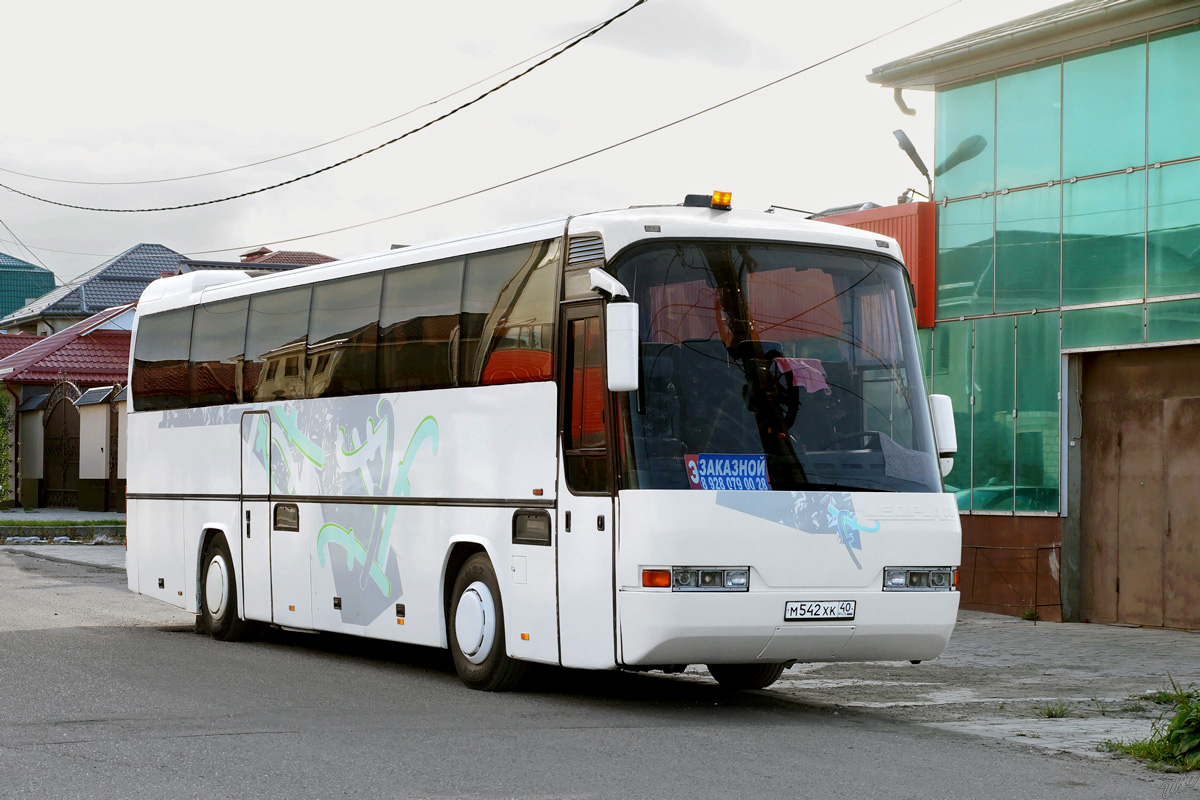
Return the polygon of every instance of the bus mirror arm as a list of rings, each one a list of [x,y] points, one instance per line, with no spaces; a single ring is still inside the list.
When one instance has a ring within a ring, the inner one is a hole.
[[[639,309],[637,303],[627,302],[608,302],[606,309],[606,346],[607,388],[613,392],[636,391],[639,387]]]
[[[949,396],[937,394],[931,394],[928,399],[935,442],[942,477],[948,475],[953,466],[953,458],[957,450],[957,442],[952,401]]]
[[[598,268],[589,269],[590,289],[599,294],[607,301],[618,299],[629,299],[630,295],[626,287],[602,269]]]

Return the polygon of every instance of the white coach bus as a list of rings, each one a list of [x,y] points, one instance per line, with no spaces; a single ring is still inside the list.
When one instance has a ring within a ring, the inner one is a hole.
[[[955,501],[940,481],[955,444],[949,399],[926,395],[906,274],[896,241],[850,228],[730,209],[728,195],[692,196],[682,205],[585,214],[258,277],[241,272],[195,272],[153,282],[139,300],[130,377],[127,566],[129,589],[195,612],[216,639],[239,639],[255,622],[449,648],[461,679],[475,689],[513,688],[530,662],[596,669],[675,670],[702,663],[728,687],[766,687],[794,662],[932,659],[942,652],[956,620],[960,530]]]

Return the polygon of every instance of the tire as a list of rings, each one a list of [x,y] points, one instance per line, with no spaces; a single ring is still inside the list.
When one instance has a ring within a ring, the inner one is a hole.
[[[234,641],[245,637],[248,629],[246,623],[237,614],[237,587],[228,546],[222,536],[216,536],[205,549],[201,579],[201,595],[200,600],[201,624],[215,640]]]
[[[515,688],[526,672],[527,664],[510,658],[505,651],[505,631],[500,592],[494,570],[486,554],[476,553],[467,559],[455,579],[447,622],[448,641],[456,670],[462,681],[470,688],[485,691],[507,691]]]
[[[736,690],[745,689],[763,689],[776,682],[783,672],[787,665],[781,663],[777,664],[716,664],[708,665],[708,669],[713,678],[724,688]]]

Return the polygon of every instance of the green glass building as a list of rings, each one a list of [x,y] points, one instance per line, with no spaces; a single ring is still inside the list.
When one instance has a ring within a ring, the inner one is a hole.
[[[0,251],[0,318],[22,307],[31,300],[40,297],[55,288],[55,276],[47,269],[30,263]]]
[[[1013,614],[1035,609],[1045,617],[1200,629],[1200,459],[1200,394],[1200,286],[1200,0],[1081,0],[960,39],[875,69],[868,80],[894,89],[936,92],[935,192],[937,219],[936,306],[934,327],[922,331],[930,387],[954,402],[959,451],[945,486],[958,498],[964,534],[964,605]]]

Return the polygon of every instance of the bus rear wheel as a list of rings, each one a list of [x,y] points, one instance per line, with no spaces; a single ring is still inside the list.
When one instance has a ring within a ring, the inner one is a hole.
[[[476,553],[467,559],[455,580],[447,623],[449,645],[457,673],[468,687],[485,691],[506,691],[515,688],[525,673],[527,665],[506,655],[503,612],[498,584],[494,570],[486,554]]]
[[[732,689],[760,689],[765,688],[776,682],[783,672],[787,665],[781,663],[777,664],[716,664],[708,665],[708,669],[713,678],[725,688]]]
[[[217,536],[208,545],[205,550],[202,569],[200,607],[203,627],[217,640],[232,641],[243,638],[247,631],[247,625],[237,614],[237,587],[228,546],[223,537]]]

